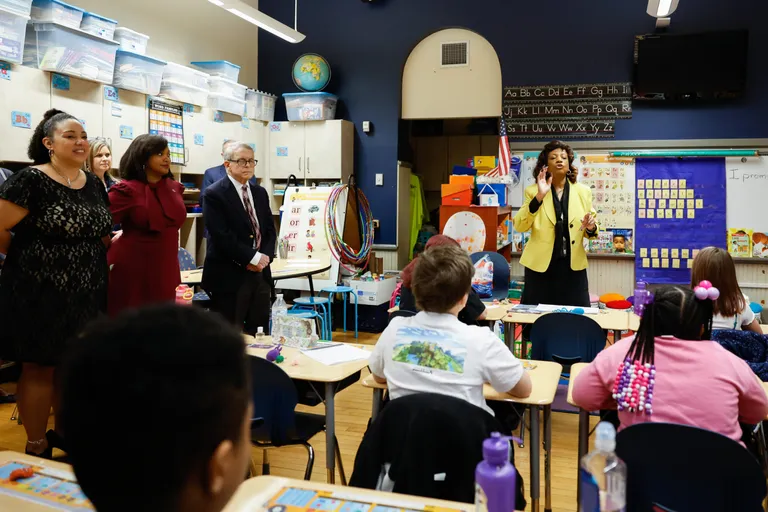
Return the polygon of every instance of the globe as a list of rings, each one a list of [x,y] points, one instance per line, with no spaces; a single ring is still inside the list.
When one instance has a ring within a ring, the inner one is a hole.
[[[329,83],[331,76],[330,66],[325,58],[317,54],[309,54],[301,55],[295,62],[293,66],[292,73],[294,84],[301,90],[307,92],[315,92],[323,90]]]

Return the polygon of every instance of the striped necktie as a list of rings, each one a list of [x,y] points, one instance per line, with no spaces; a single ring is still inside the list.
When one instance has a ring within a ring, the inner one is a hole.
[[[251,227],[253,231],[255,238],[256,243],[255,247],[257,251],[260,249],[261,241],[261,236],[259,227],[254,210],[253,206],[251,203],[250,197],[248,193],[248,185],[244,184],[242,187],[242,196],[244,205],[250,221]]]

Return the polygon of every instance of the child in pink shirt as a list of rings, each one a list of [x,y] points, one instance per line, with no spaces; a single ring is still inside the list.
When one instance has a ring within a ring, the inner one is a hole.
[[[707,282],[703,282],[703,291],[671,286],[660,288],[645,309],[636,338],[623,339],[600,353],[576,378],[573,389],[573,401],[586,410],[619,409],[620,429],[639,423],[658,422],[689,425],[714,431],[740,442],[743,434],[739,422],[754,425],[765,419],[768,412],[768,398],[760,382],[745,362],[710,340],[713,315],[713,299],[720,293]]]

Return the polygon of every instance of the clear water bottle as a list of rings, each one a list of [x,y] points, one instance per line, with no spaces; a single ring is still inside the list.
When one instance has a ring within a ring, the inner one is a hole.
[[[582,458],[580,465],[580,495],[579,512],[623,512],[626,507],[626,483],[627,473],[626,464],[615,454],[616,438],[616,431],[612,424],[607,422],[600,422],[596,429],[595,449],[587,455]]]
[[[277,331],[279,331],[279,327],[276,329],[279,323],[275,321],[279,318],[287,315],[287,311],[288,309],[282,294],[277,294],[276,299],[272,306],[271,315],[271,328],[270,335],[275,339],[272,341],[276,341],[282,333]]]

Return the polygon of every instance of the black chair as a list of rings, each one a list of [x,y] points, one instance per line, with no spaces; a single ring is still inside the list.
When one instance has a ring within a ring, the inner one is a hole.
[[[604,332],[595,320],[587,316],[569,313],[552,313],[540,317],[534,322],[531,332],[531,354],[533,360],[552,360],[564,366],[564,375],[570,375],[570,366],[581,361],[587,363],[593,361],[597,354],[605,347],[606,337]]]
[[[416,315],[417,313],[412,311],[404,310],[398,310],[391,313],[389,318],[390,322],[393,318],[400,317],[411,317]]]
[[[314,449],[309,443],[310,439],[319,433],[325,431],[325,416],[296,412],[295,408],[298,400],[296,387],[291,379],[278,365],[257,357],[249,357],[254,410],[253,417],[260,420],[257,425],[252,424],[251,433],[252,444],[265,450],[261,474],[268,475],[270,471],[267,448],[295,445],[302,445],[307,449],[308,459],[304,479],[310,479],[314,463]],[[347,485],[338,440],[335,440],[335,451],[342,484]]]
[[[678,512],[736,511],[741,512],[762,511],[762,502],[766,495],[766,481],[758,461],[740,444],[729,438],[714,432],[690,426],[660,423],[645,423],[632,426],[620,432],[617,437],[617,455],[627,463],[627,512],[645,512],[657,507]]]

